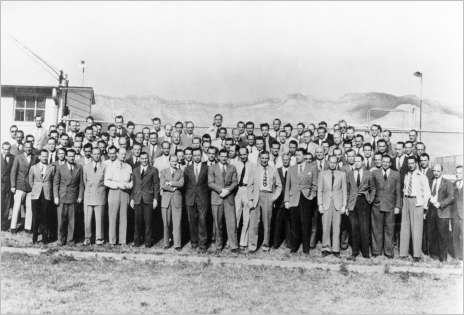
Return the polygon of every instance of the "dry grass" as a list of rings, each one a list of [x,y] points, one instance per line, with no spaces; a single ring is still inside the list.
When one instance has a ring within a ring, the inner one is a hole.
[[[399,274],[355,274],[344,271],[336,272],[314,270],[255,267],[214,266],[208,263],[198,264],[179,263],[172,265],[149,262],[122,262],[92,259],[76,261],[72,256],[32,256],[14,253],[3,253],[1,265],[1,313],[8,313],[462,313],[462,276],[439,277],[422,274],[403,273]]]

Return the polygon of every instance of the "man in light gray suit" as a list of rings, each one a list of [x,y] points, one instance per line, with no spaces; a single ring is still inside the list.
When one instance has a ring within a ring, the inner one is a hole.
[[[90,245],[92,236],[92,216],[95,212],[96,241],[95,241],[96,245],[102,245],[104,242],[104,210],[106,203],[106,188],[104,184],[104,176],[107,165],[101,162],[101,150],[98,148],[93,148],[92,153],[92,162],[84,166],[83,179],[85,188],[84,197],[84,211],[85,233],[85,237],[84,246]]]
[[[48,243],[49,237],[49,221],[50,211],[52,207],[53,178],[55,170],[54,166],[48,164],[48,151],[43,148],[40,152],[40,162],[32,166],[29,172],[29,183],[32,188],[31,195],[32,217],[32,235],[33,233],[32,241],[34,245],[37,241],[38,237],[39,224],[40,224],[42,235],[42,243]]]
[[[249,251],[256,251],[258,243],[258,235],[260,222],[262,219],[264,230],[264,238],[262,246],[264,251],[268,251],[270,246],[270,236],[272,216],[273,203],[279,197],[282,190],[282,184],[276,168],[268,165],[269,159],[269,152],[264,150],[259,153],[260,165],[253,167],[249,174],[247,190],[248,201],[250,210],[250,230],[248,242],[248,247]]]
[[[318,198],[319,212],[324,215],[322,216],[323,227],[322,256],[328,256],[332,252],[336,257],[340,257],[340,241],[339,237],[340,231],[341,215],[349,210],[346,208],[347,202],[347,188],[346,173],[341,171],[336,170],[337,162],[337,156],[329,156],[329,170],[321,171],[318,177]],[[332,246],[330,234],[332,228]]]
[[[194,126],[193,122],[190,121],[186,123],[186,134],[181,135],[181,141],[182,145],[186,147],[190,147],[194,138],[199,136],[200,135],[194,134]]]

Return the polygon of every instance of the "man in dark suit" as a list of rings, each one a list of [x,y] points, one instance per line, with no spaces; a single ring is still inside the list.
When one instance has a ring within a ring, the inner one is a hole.
[[[54,166],[48,164],[48,151],[44,149],[40,151],[40,162],[32,166],[29,172],[29,183],[32,188],[31,196],[32,216],[32,235],[33,233],[32,241],[34,245],[37,241],[38,238],[39,224],[42,232],[42,243],[47,244],[49,239],[50,219],[49,211],[50,212],[53,195],[53,178],[55,170]]]
[[[462,227],[463,223],[463,165],[456,166],[456,180],[454,184],[454,201],[452,209],[451,217],[452,221],[452,227],[453,249],[454,258],[462,261],[463,241]]]
[[[342,215],[341,218],[341,249],[346,250],[349,246],[349,242],[351,231],[351,221],[348,215]],[[355,150],[347,148],[345,155],[347,156],[346,160],[346,164],[339,169],[346,173],[346,177],[349,182],[350,173],[355,170]]]
[[[11,171],[15,157],[10,153],[11,145],[9,142],[4,142],[2,145],[1,173],[1,220],[2,224],[1,228],[3,232],[8,230],[8,219],[9,213],[12,203],[11,181],[10,178]]]
[[[133,147],[132,148],[132,154],[128,159],[127,157],[125,162],[131,166],[133,170],[137,167],[141,165],[140,156],[142,152],[142,145],[139,143],[134,143]],[[148,152],[144,152],[147,153],[148,155]]]
[[[123,125],[124,124],[124,120],[123,116],[119,115],[115,117],[116,132],[116,136],[120,138],[122,137],[126,137],[127,133],[127,131]]]
[[[261,133],[262,131],[262,136],[264,141],[264,145],[263,150],[271,152],[272,143],[277,142],[277,139],[269,135],[269,125],[268,123],[264,123],[260,125]]]
[[[372,151],[372,146],[370,143],[366,143],[363,145],[363,149],[362,153],[364,157],[364,165],[365,169],[370,170],[371,170],[371,168],[375,166],[374,157],[374,155]]]
[[[31,154],[32,146],[32,142],[26,142],[24,145],[24,152],[16,155],[12,166],[10,175],[11,191],[14,196],[14,201],[13,210],[10,228],[12,233],[16,233],[17,225],[17,221],[21,206],[25,204],[26,212],[24,226],[25,232],[31,233],[32,223],[31,192],[31,187],[29,183],[29,173],[30,167],[36,163],[37,157]]]
[[[329,133],[329,131],[327,123],[325,121],[321,121],[318,125],[319,125],[319,127],[317,130],[318,136],[321,140],[319,133],[320,132],[319,129],[321,127],[323,127],[325,129],[325,133],[327,134],[324,140],[322,141],[327,141],[329,142],[329,146],[332,146],[334,143],[333,134]],[[322,142],[318,144],[321,145]]]
[[[275,219],[274,228],[274,247],[275,249],[279,248],[282,242],[282,232],[284,232],[286,243],[288,248],[290,248],[290,220],[289,216],[288,211],[285,207],[285,193],[286,181],[288,177],[288,172],[290,165],[290,156],[288,153],[284,153],[282,157],[282,166],[277,169],[278,174],[280,178],[283,188],[278,199],[274,203],[274,210],[275,214],[273,215]]]
[[[408,166],[407,157],[404,150],[405,146],[404,142],[397,142],[395,147],[396,155],[392,160],[391,169],[398,171],[400,176],[400,180],[401,198],[403,197],[404,181],[405,176],[408,172]],[[394,241],[396,246],[399,246],[400,238],[401,224],[402,214],[395,214],[395,224]],[[381,142],[379,141],[377,146],[381,146]],[[425,243],[424,245],[424,249],[428,247]],[[426,233],[424,233],[424,238],[426,238]],[[425,251],[425,253],[428,254],[428,250]]]
[[[207,232],[206,219],[209,200],[208,175],[208,167],[205,162],[201,162],[202,152],[200,148],[195,148],[193,151],[193,163],[185,168],[184,174],[185,196],[185,203],[187,207],[189,221],[191,246],[193,250],[199,246],[200,250],[202,251],[206,250],[207,244]]]
[[[427,177],[429,181],[432,181],[434,178],[433,170],[430,167],[430,158],[428,154],[427,153],[423,153],[419,156],[420,166],[420,171]]]
[[[158,143],[158,134],[155,132],[150,132],[149,137],[149,145],[142,148],[142,152],[147,152],[149,155],[150,161],[150,163],[152,166],[156,158],[160,157],[163,153],[161,146]]]
[[[143,234],[142,233],[143,230],[142,221],[145,221],[145,247],[150,247],[152,242],[152,225],[153,211],[157,208],[160,197],[160,179],[158,170],[149,164],[149,157],[148,153],[144,152],[140,155],[140,165],[133,169],[133,185],[130,206],[135,209],[134,246],[138,247],[141,243]]]
[[[74,232],[75,212],[82,201],[84,192],[83,171],[83,166],[75,164],[75,151],[71,149],[67,151],[66,156],[67,162],[64,164],[57,167],[54,178],[53,192],[55,204],[58,206],[58,216],[59,244],[61,246],[65,244],[72,245],[74,244]]]
[[[360,248],[364,258],[369,258],[370,221],[371,204],[375,196],[375,186],[371,172],[363,167],[364,157],[358,153],[355,158],[355,170],[351,172],[347,175],[348,179],[348,201],[349,219],[351,224],[352,238],[352,253],[350,259],[354,261],[359,254]]]
[[[429,211],[427,211],[427,229],[429,237],[429,247],[432,257],[436,255],[438,256],[440,261],[444,263],[447,259],[448,251],[448,239],[451,214],[451,210],[454,200],[454,189],[451,182],[442,176],[443,168],[441,164],[435,164],[433,168],[434,178],[430,183],[431,193],[431,198],[429,202]]]
[[[17,130],[15,134],[15,138],[16,142],[11,145],[10,154],[14,155],[15,156],[19,154],[24,152],[24,142],[23,144],[24,136],[24,132],[21,130]]]
[[[211,190],[211,199],[213,218],[215,229],[215,236],[216,242],[215,246],[218,251],[222,250],[223,244],[222,234],[223,232],[223,219],[225,218],[228,237],[228,243],[232,252],[236,252],[238,248],[237,239],[237,229],[235,207],[235,191],[238,185],[236,167],[227,163],[228,154],[227,150],[224,149],[219,152],[219,163],[215,164],[208,168],[208,185]]]
[[[334,145],[333,135],[327,133],[327,129],[324,127],[320,125],[320,126],[317,130],[317,139],[315,140],[316,144],[320,145],[321,146],[324,141],[327,141],[330,147]]]
[[[400,174],[396,171],[391,169],[391,157],[385,154],[382,158],[382,169],[373,171],[372,175],[375,186],[375,196],[371,212],[372,234],[372,255],[375,257],[383,253],[388,258],[393,258],[394,252],[394,242],[395,214],[399,214],[401,206],[401,195]]]

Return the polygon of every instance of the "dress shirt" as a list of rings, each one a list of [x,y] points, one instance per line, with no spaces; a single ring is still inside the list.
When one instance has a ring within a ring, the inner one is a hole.
[[[103,164],[109,165],[118,160],[111,161],[113,160],[109,159],[102,162],[105,163]]]
[[[172,143],[172,136],[170,137],[165,136],[163,140],[164,141],[168,141],[166,142]]]
[[[423,167],[421,170],[422,174],[426,175],[427,171],[429,168],[428,167],[424,169]]]
[[[277,131],[276,131],[273,129],[269,131],[269,135],[272,137],[277,139],[278,135],[279,131],[280,133],[280,129]]]
[[[431,196],[431,192],[428,180],[426,176],[421,173],[417,168],[412,173],[408,172],[405,176],[404,181],[404,186],[403,191],[404,195],[408,195],[409,184],[410,176],[412,176],[412,185],[411,196],[416,197],[416,206],[422,206],[426,209],[428,209],[428,202]],[[437,190],[438,193],[438,187]]]
[[[243,185],[247,185],[248,183],[248,179],[249,173],[252,167],[253,167],[253,163],[247,160],[244,164],[241,160],[235,164],[236,169],[237,173],[237,177],[239,182],[240,182],[242,171],[244,166],[246,164],[244,177],[243,178]]]
[[[386,169],[388,170],[386,171],[382,168],[381,167],[382,175],[383,177],[386,172],[387,175],[387,179],[388,177],[390,172],[390,168]]]
[[[194,168],[194,174],[196,174],[196,176],[199,176],[201,169],[201,162],[199,163],[195,163],[193,164]]]
[[[269,162],[269,165],[275,168],[278,168],[283,166],[282,159],[280,155],[279,155],[276,157],[271,154]]]
[[[313,142],[308,142],[310,143],[305,143],[299,144],[299,147],[302,148],[306,149],[307,153],[311,153],[314,157],[315,155],[315,149],[319,146]]]
[[[44,128],[42,127],[38,128],[37,128],[36,132],[35,139],[38,139],[36,140],[40,139],[40,138],[44,131]]]
[[[100,168],[100,164],[101,162],[100,161],[98,162],[93,161],[92,164],[93,162],[93,169],[97,171],[98,171],[98,169]]]
[[[431,197],[430,201],[433,202],[437,202],[438,200],[438,192],[442,178],[442,176],[441,175],[438,179],[436,178],[433,179],[432,184],[431,190],[431,194],[433,194],[434,185],[435,187],[436,185],[436,195]]]
[[[47,164],[42,164],[44,163],[40,162],[40,169],[42,177],[42,179],[45,175],[47,167]]]
[[[86,165],[92,162],[92,158],[91,157],[89,158],[85,158],[85,162],[84,160],[85,165]]]
[[[358,149],[358,147],[354,147],[354,152],[355,150],[356,155],[361,154],[362,156],[363,152],[363,147],[359,147]]]
[[[56,160],[57,159],[56,155],[56,151],[53,152],[49,151],[48,150],[49,155],[48,160],[48,164],[50,164]]]
[[[133,162],[135,165],[138,161],[139,157],[137,157],[134,155],[132,155],[133,161]]]
[[[148,165],[146,166],[141,166],[141,174],[145,174],[147,170]]]
[[[153,129],[152,131],[157,133],[158,134],[158,138],[164,137],[165,135],[165,131],[161,129],[159,130],[157,130]]]
[[[263,191],[272,192],[271,181],[272,183],[272,175],[274,174],[270,174],[269,166],[263,167],[264,166],[260,166],[261,170],[260,189],[260,191]],[[264,181],[266,180],[266,186],[264,186]],[[264,175],[266,175],[266,178],[265,177]]]
[[[132,179],[131,181],[132,167],[128,164],[117,160],[108,166],[105,171],[105,178],[104,185],[112,189],[119,189],[117,185],[122,183],[126,185],[127,189],[131,189],[133,184]]]
[[[282,171],[284,179],[288,171],[288,167],[286,167],[282,166]]]
[[[319,171],[323,171],[324,169],[325,163],[328,163],[324,160],[316,160],[316,164],[317,168]]]
[[[59,161],[58,163],[59,165],[63,165],[65,163],[64,159],[63,161]]]
[[[208,160],[207,162],[207,166],[211,166],[216,164],[216,161],[212,161]]]
[[[296,157],[295,156],[291,156],[290,159],[290,166],[296,165],[297,161],[296,163]]]
[[[75,165],[70,165],[72,164],[67,163],[67,166],[71,173],[75,171]]]
[[[31,162],[31,156],[33,155],[28,155],[25,153],[23,154],[25,155],[27,162],[28,160],[29,165]]]
[[[221,163],[219,164],[220,168],[220,170],[223,174],[224,173],[227,171],[227,164],[223,164]]]
[[[358,172],[360,176],[360,181],[362,181],[363,172],[363,168],[362,167],[358,170],[355,169],[354,172],[354,177],[356,182],[357,180]]]
[[[399,172],[404,162],[405,154],[404,154],[400,157],[397,156],[396,162],[398,164],[394,166],[396,167]]]
[[[110,137],[108,141],[108,147],[112,145],[116,146],[115,147],[119,148],[119,137],[110,138],[112,137]]]

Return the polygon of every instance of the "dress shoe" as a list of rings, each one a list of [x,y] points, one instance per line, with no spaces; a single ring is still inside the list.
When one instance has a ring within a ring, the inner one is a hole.
[[[420,262],[421,258],[417,257],[414,257],[413,260],[415,262]]]
[[[445,258],[440,258],[439,261],[443,263],[446,263],[447,261],[447,259]]]
[[[407,260],[408,257],[406,256],[400,256],[399,259],[403,260]]]
[[[249,254],[253,254],[256,252],[253,250],[248,250],[247,254],[248,253]]]
[[[192,250],[196,250],[198,247],[198,245],[192,245],[191,248]]]
[[[363,254],[363,258],[368,259],[370,259],[370,256],[364,256]]]
[[[379,256],[378,254],[373,254],[372,257],[375,258]]]
[[[393,259],[393,255],[389,255],[385,254],[385,258],[386,257],[389,259]]]
[[[115,248],[116,246],[116,244],[110,244],[111,249],[112,248]]]
[[[291,255],[292,254],[294,254],[298,251],[294,250],[290,250]]]
[[[206,252],[206,247],[204,247],[200,246],[199,249],[201,252]]]
[[[29,234],[32,234],[32,231],[27,229],[24,230],[24,231]]]
[[[312,250],[316,249],[316,246],[312,247],[310,247],[310,250]]]
[[[350,256],[346,258],[348,259],[346,260],[352,261],[356,261],[356,256]]]
[[[176,252],[177,251],[180,251],[181,249],[181,247],[175,247]]]
[[[331,254],[329,251],[322,251],[322,256],[326,257],[327,256]]]
[[[83,246],[87,246],[90,245],[90,239],[89,238],[85,238],[85,240],[83,244]]]
[[[336,257],[340,257],[340,252],[333,252],[332,254]]]
[[[16,229],[12,229],[10,230],[11,234],[17,234],[17,230]]]
[[[266,246],[262,246],[262,250],[266,252],[270,250],[270,248]]]
[[[238,252],[238,249],[236,248],[234,249],[232,249],[231,252],[236,253]]]
[[[164,251],[165,250],[169,249],[169,246],[163,246]]]
[[[100,246],[103,245],[104,241],[102,240],[97,240],[96,243],[96,245]]]
[[[138,244],[134,243],[133,245],[132,243],[132,247],[140,247],[140,244]]]
[[[249,247],[245,246],[240,246],[240,248],[239,246],[240,250],[245,250]]]

